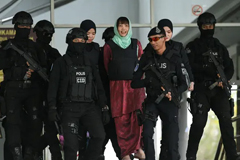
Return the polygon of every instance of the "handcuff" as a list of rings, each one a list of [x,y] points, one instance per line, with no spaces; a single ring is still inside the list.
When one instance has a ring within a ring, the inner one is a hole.
[[[108,111],[109,109],[109,108],[106,104],[102,109],[102,111]]]

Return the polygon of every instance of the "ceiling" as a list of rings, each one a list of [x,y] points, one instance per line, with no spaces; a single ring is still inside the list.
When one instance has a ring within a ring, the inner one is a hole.
[[[32,16],[38,15],[50,10],[50,0],[10,0],[1,0],[0,9],[0,19],[5,21],[2,21],[3,24],[8,23],[11,21],[11,18],[16,12],[24,10],[30,13],[31,13]],[[73,1],[75,0],[54,0],[54,4],[55,8],[57,8]],[[8,19],[6,21],[6,18],[10,18]]]

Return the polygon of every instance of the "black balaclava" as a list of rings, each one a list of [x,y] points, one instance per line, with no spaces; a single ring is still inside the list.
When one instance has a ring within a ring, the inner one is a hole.
[[[29,39],[30,29],[26,28],[18,28],[16,25],[15,30],[16,28],[16,33],[15,38],[20,40],[24,40]]]
[[[214,25],[214,29],[210,29],[204,30],[202,28],[198,28],[200,29],[201,37],[202,38],[208,39],[213,37],[215,29],[215,27]]]
[[[16,13],[13,18],[12,20],[12,24],[14,24],[14,28],[16,31],[15,39],[19,40],[19,41],[28,39],[29,38],[30,30],[30,29],[24,28],[20,28],[18,27],[19,25],[24,26],[30,26],[31,29],[31,25],[33,24],[33,20],[30,14],[24,11],[19,11],[21,12]]]
[[[80,28],[86,31],[87,33],[92,27],[95,31],[96,33],[96,27],[95,23],[91,20],[88,19],[81,22],[83,23],[80,24]]]
[[[167,28],[168,26],[173,33],[173,26],[172,22],[168,19],[161,19],[158,23],[158,28],[163,28],[167,26]]]
[[[68,50],[77,55],[79,55],[83,54],[84,50],[86,46],[86,43],[81,43],[69,42]]]
[[[37,38],[37,42],[38,41],[44,45],[49,45],[52,39],[52,34],[45,32],[36,31]]]
[[[68,54],[71,56],[75,55],[79,56],[77,55],[82,55],[84,54],[84,50],[86,46],[86,42],[85,43],[79,43],[81,42],[76,43],[72,41],[76,38],[81,38],[85,40],[86,41],[87,41],[88,38],[87,35],[86,31],[80,28],[72,28],[68,33],[66,37],[66,43],[68,44],[67,53]]]
[[[198,19],[197,23],[201,34],[201,38],[208,39],[213,37],[215,29],[216,20],[214,15],[208,12],[204,12],[206,13],[201,14]],[[203,23],[204,24],[214,25],[214,28],[212,29],[203,30],[202,27]]]
[[[39,20],[35,26],[34,25],[33,31],[36,32],[37,38],[37,43],[38,41],[41,45],[45,46],[48,46],[52,39],[52,37],[55,32],[54,26],[53,25],[50,21],[44,20],[40,20],[40,22]]]
[[[86,43],[79,43],[69,42],[68,45],[67,51],[66,55],[67,53],[71,58],[72,61],[74,65],[83,65],[84,63],[84,50],[86,46]]]

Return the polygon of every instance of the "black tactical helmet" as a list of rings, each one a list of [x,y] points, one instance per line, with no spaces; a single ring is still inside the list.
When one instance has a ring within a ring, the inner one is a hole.
[[[21,12],[16,13],[13,18],[12,20],[12,24],[23,25],[29,25],[29,26],[33,24],[33,20],[31,15],[28,13],[24,11],[19,11]]]
[[[212,13],[206,12],[202,14],[198,17],[197,23],[200,28],[202,25],[203,24],[211,24],[215,25],[216,23],[216,18],[215,17]]]
[[[78,28],[72,28],[68,33],[66,37],[66,43],[70,44],[69,43],[69,42],[76,38],[83,38],[86,42],[88,39],[87,32],[85,30]]]
[[[33,30],[35,32],[46,32],[50,34],[56,33],[55,32],[55,31],[54,27],[52,23],[46,20],[42,20],[38,22],[37,23],[34,27]]]

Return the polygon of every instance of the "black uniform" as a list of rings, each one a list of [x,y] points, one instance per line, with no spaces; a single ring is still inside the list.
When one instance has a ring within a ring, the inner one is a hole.
[[[60,150],[59,141],[57,137],[57,131],[54,122],[49,122],[48,119],[48,115],[47,111],[48,111],[47,99],[47,95],[48,83],[46,82],[42,84],[41,91],[41,99],[42,97],[41,106],[42,104],[41,111],[41,118],[44,123],[44,135],[41,136],[40,141],[38,146],[39,148],[39,158],[42,157],[42,152],[49,144],[49,148],[52,155],[52,159],[55,160],[62,160],[62,156]],[[55,32],[54,25],[53,27],[52,23],[46,20],[42,20],[38,22],[37,23],[33,30],[36,34],[37,35],[37,39],[36,41],[39,46],[43,51],[45,60],[47,64],[47,72],[49,76],[51,69],[51,68],[55,60],[61,56],[57,49],[53,48],[48,44],[52,41],[52,37]]]
[[[134,74],[134,76],[131,84],[132,88],[137,88],[146,87],[147,97],[145,101],[145,107],[144,111],[145,115],[145,120],[143,124],[143,135],[144,147],[146,156],[146,160],[155,160],[155,155],[153,139],[154,129],[158,115],[159,115],[162,120],[163,126],[162,131],[165,132],[162,137],[165,143],[164,146],[168,148],[161,151],[167,151],[167,153],[160,153],[160,159],[173,160],[179,160],[178,145],[178,134],[179,130],[178,125],[178,107],[173,102],[168,100],[168,98],[163,98],[159,104],[154,102],[161,93],[161,86],[160,81],[157,77],[155,73],[150,70],[145,71],[142,69],[152,61],[155,65],[158,64],[159,69],[166,75],[168,80],[172,83],[172,78],[175,74],[178,80],[177,84],[178,86],[177,91],[179,95],[186,90],[187,86],[183,75],[181,69],[181,58],[178,54],[168,47],[161,56],[155,53],[155,51],[146,51],[142,56],[139,63],[139,67]],[[144,72],[145,74],[145,79],[140,80]]]
[[[195,160],[198,148],[208,116],[208,112],[210,108],[214,111],[217,116],[219,120],[220,129],[224,146],[226,153],[227,159],[232,160],[236,160],[237,156],[236,147],[231,119],[229,98],[225,90],[217,86],[211,90],[209,88],[218,78],[217,73],[217,69],[212,60],[210,56],[205,54],[206,52],[210,50],[212,54],[223,68],[227,80],[230,80],[232,78],[234,71],[233,63],[225,46],[219,42],[219,40],[213,37],[214,31],[216,20],[213,14],[206,12],[199,16],[198,20],[198,24],[201,34],[200,38],[198,38],[191,42],[186,46],[186,50],[188,54],[190,65],[191,65],[195,81],[195,85],[194,90],[191,94],[191,98],[194,99],[195,105],[191,105],[191,108],[193,116],[193,122],[190,129],[189,140],[188,139],[187,160]],[[214,26],[214,29],[203,29],[203,24],[212,25]]]
[[[102,107],[106,105],[106,99],[104,91],[100,77],[95,66],[91,64],[87,57],[83,54],[84,44],[82,43],[75,43],[71,41],[75,38],[82,38],[82,33],[87,38],[86,32],[79,28],[75,28],[69,31],[68,35],[75,36],[67,42],[69,45],[66,54],[55,61],[51,75],[48,92],[48,100],[51,111],[54,107],[55,108],[57,100],[62,103],[62,113],[61,118],[63,130],[64,138],[64,154],[65,160],[75,160],[77,152],[79,148],[78,140],[79,136],[78,128],[80,123],[88,130],[91,136],[88,147],[84,156],[84,160],[86,159],[97,160],[101,153],[101,149],[102,145],[105,135],[103,126],[101,118],[97,107],[99,106]],[[75,34],[79,36],[81,37],[76,37]]]
[[[194,78],[192,72],[191,66],[190,66],[188,58],[185,50],[182,43],[180,42],[175,41],[171,40],[170,40],[166,42],[166,46],[169,48],[173,49],[174,50],[178,53],[180,54],[182,61],[181,67],[182,69],[183,75],[185,75],[185,78],[188,85],[189,85],[190,82],[194,82]],[[153,50],[153,49],[150,43],[148,43],[147,47],[143,50],[145,51],[149,51]]]
[[[4,80],[6,84],[5,100],[7,108],[7,121],[6,136],[9,146],[14,154],[19,157],[18,153],[20,153],[21,137],[20,130],[20,126],[21,120],[20,115],[23,106],[27,113],[29,117],[28,116],[29,125],[31,129],[28,133],[28,143],[26,147],[32,148],[36,149],[38,135],[41,131],[41,122],[38,117],[38,111],[40,102],[39,93],[40,89],[41,77],[35,72],[33,72],[31,78],[25,81],[23,79],[28,69],[25,59],[12,49],[4,50],[2,48],[9,42],[2,42],[2,47],[0,53],[0,69],[3,69],[4,76]],[[44,65],[43,53],[39,53],[40,49],[36,45],[34,42],[28,39],[23,39],[17,35],[12,41],[15,45],[21,49],[29,52],[35,60]],[[20,151],[16,154],[16,148]]]
[[[57,137],[57,133],[58,135],[54,122],[50,122],[48,121],[48,117],[47,110],[48,112],[47,99],[47,94],[48,84],[46,83],[44,83],[41,89],[42,89],[41,95],[43,101],[40,103],[44,105],[43,106],[41,109],[41,119],[43,120],[44,124],[44,135],[41,136],[39,144],[38,144],[40,152],[46,148],[49,144],[49,148],[52,155],[52,159],[57,160],[62,159],[62,158],[59,145],[59,141]],[[36,41],[38,45],[42,48],[45,55],[45,57],[47,64],[47,71],[49,75],[52,66],[54,62],[57,58],[61,57],[61,55],[58,51],[57,49],[53,48],[48,44],[46,44],[42,43],[38,38]]]
[[[211,60],[210,62],[208,56],[201,55],[206,52],[210,49],[215,53],[217,60],[223,65],[225,74],[228,80],[232,78],[234,70],[232,61],[229,57],[229,54],[225,46],[222,45],[218,40],[214,38],[206,39],[202,38],[198,38],[191,42],[186,46],[188,52],[190,64],[192,67],[193,72],[195,81],[195,90],[191,93],[191,97],[196,101],[197,105],[201,105],[193,116],[193,122],[191,126],[188,144],[187,157],[196,157],[198,146],[202,136],[204,128],[206,124],[208,116],[208,112],[210,108],[214,111],[218,118],[223,141],[227,156],[229,159],[234,160],[236,155],[236,147],[234,139],[233,129],[231,120],[229,99],[223,89],[219,87],[209,90],[208,87],[216,81],[218,77],[217,76],[216,68]]]

